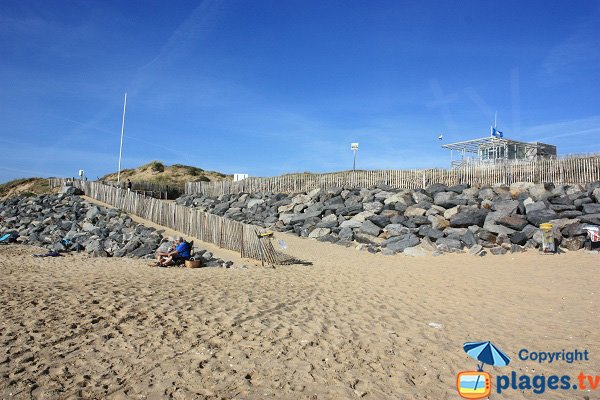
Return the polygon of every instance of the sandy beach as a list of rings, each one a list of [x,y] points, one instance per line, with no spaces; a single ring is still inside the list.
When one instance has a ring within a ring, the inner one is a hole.
[[[486,368],[490,373],[568,374],[574,377],[581,372],[600,372],[598,283],[599,269],[598,256],[581,252],[554,256],[531,253],[480,258],[464,254],[414,258],[401,256],[387,257],[278,233],[288,244],[287,252],[313,264],[260,268],[228,251],[216,250],[218,256],[249,267],[233,269],[161,269],[148,267],[146,261],[134,259],[94,258],[76,254],[58,258],[34,258],[30,255],[43,250],[21,245],[0,246],[0,350],[0,397],[26,399],[82,398],[145,399],[229,398],[340,399],[345,398],[456,399],[456,373],[476,368],[476,362],[463,352],[462,344],[467,341],[491,340],[513,359],[509,367]],[[519,360],[517,353],[524,348],[533,351],[590,350],[589,362],[544,364]],[[599,392],[565,391],[552,391],[552,398],[599,398]],[[491,398],[541,398],[530,391],[508,390]]]

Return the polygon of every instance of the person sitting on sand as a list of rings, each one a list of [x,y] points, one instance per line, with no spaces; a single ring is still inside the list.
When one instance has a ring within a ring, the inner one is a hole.
[[[177,241],[177,244],[174,250],[167,252],[161,252],[157,253],[157,258],[160,266],[164,267],[176,264],[189,259],[191,256],[190,252],[190,248],[187,242],[185,242],[183,238],[179,237]]]

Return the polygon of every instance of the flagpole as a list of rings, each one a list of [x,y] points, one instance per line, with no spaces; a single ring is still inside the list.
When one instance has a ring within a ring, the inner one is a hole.
[[[125,92],[124,101],[124,105],[122,117],[122,126],[120,140],[120,149],[119,154],[118,171],[117,184],[121,183],[120,182],[121,162],[122,158],[122,154],[123,140],[124,130],[125,116],[126,110],[127,96],[127,92]]]

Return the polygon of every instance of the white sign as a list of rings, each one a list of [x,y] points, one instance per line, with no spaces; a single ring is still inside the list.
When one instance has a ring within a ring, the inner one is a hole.
[[[237,181],[239,181],[248,178],[248,174],[243,174],[238,173],[234,174],[234,182]]]
[[[79,170],[79,176],[82,177],[84,176],[84,170]]]
[[[359,146],[359,143],[351,143],[351,150],[358,150]]]

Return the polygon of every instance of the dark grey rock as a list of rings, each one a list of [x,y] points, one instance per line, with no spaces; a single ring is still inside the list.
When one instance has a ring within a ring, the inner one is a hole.
[[[428,225],[424,225],[420,227],[418,232],[419,236],[424,237],[428,237],[435,240],[444,237],[444,233],[441,231],[437,229],[435,229]]]
[[[462,212],[457,213],[450,218],[450,227],[467,227],[473,225],[477,225],[483,227],[484,222],[489,210],[481,209],[474,210],[469,210]]]
[[[362,232],[372,236],[378,236],[381,232],[381,228],[369,220],[365,220],[362,224],[360,228],[360,232]]]
[[[528,223],[527,219],[522,216],[514,215],[514,214],[499,218],[496,222],[496,224],[502,225],[515,230],[519,231],[523,229]]]
[[[590,203],[586,204],[583,204],[583,213],[586,214],[600,214],[600,203]]]
[[[539,227],[540,224],[548,222],[553,219],[556,219],[557,215],[555,211],[548,209],[541,209],[532,212],[528,212],[526,216],[527,220],[533,225]]]
[[[425,190],[428,195],[433,196],[437,193],[446,191],[448,188],[446,185],[438,183],[434,183],[426,188]]]
[[[434,204],[446,208],[451,208],[458,205],[457,201],[457,194],[454,192],[445,192],[444,191],[435,193],[434,198]]]
[[[516,232],[511,235],[510,236],[510,241],[515,244],[520,245],[525,245],[529,238],[527,234],[523,232]]]
[[[352,229],[350,228],[342,228],[339,232],[338,237],[339,235],[340,240],[347,241],[352,241],[354,237],[354,234]]]
[[[410,235],[406,235],[401,239],[387,245],[387,249],[396,252],[394,253],[403,252],[407,248],[417,246],[420,242],[419,238],[412,234],[408,234]]]
[[[390,224],[390,219],[384,215],[375,215],[370,217],[367,219],[376,225],[381,228],[383,228],[387,225]]]

